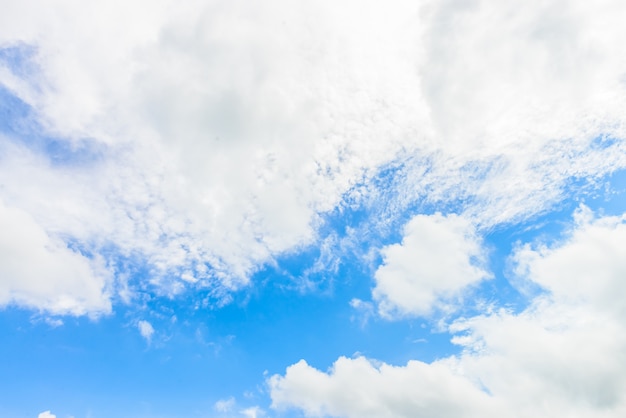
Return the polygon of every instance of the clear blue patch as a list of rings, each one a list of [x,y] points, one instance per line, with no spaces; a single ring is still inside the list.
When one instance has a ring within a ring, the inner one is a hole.
[[[53,165],[74,166],[87,166],[102,162],[108,151],[107,146],[94,140],[87,139],[83,139],[79,141],[69,141],[61,139],[49,138],[40,138],[39,149],[49,158]]]
[[[0,132],[12,136],[20,134],[28,130],[28,128],[33,122],[29,120],[31,113],[31,108],[25,103],[7,89],[0,85]]]
[[[606,135],[602,135],[593,139],[590,144],[590,148],[593,149],[602,150],[607,149],[618,144],[620,140]]]
[[[579,201],[592,209],[598,216],[619,216],[626,213],[626,170],[618,170],[602,178],[598,179],[591,184],[587,186],[588,192],[577,201]]]
[[[16,75],[21,76],[32,76],[37,73],[38,67],[35,61],[37,50],[35,47],[25,44],[17,44],[8,47],[0,48],[0,65],[3,64]]]
[[[109,151],[106,145],[88,138],[78,140],[74,139],[56,138],[48,135],[38,121],[35,110],[5,88],[0,85],[0,133],[4,134],[5,139],[26,147],[35,152],[46,157],[53,166],[80,166],[91,165],[102,161]]]

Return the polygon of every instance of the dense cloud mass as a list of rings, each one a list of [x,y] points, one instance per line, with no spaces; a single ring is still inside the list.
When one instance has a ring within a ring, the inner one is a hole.
[[[438,305],[459,304],[459,300],[449,301],[463,288],[490,275],[478,265],[484,263],[484,254],[473,226],[466,220],[454,215],[444,217],[438,213],[431,216],[417,215],[405,227],[405,232],[402,242],[382,249],[384,263],[375,273],[376,286],[373,291],[373,296],[379,303],[379,311],[384,316],[426,315]]]
[[[23,118],[36,121],[38,127],[26,131],[24,120],[4,131],[0,169],[3,205],[23,211],[52,239],[64,241],[77,256],[106,254],[110,273],[118,272],[119,258],[138,260],[152,270],[152,283],[172,294],[191,284],[234,290],[247,282],[252,272],[281,254],[315,242],[322,215],[348,202],[383,206],[392,218],[415,202],[465,202],[466,217],[482,227],[524,218],[558,200],[569,178],[595,178],[623,166],[624,64],[619,2],[564,2],[558,7],[532,1],[519,11],[516,2],[359,2],[357,15],[351,3],[313,2],[293,4],[276,0],[260,6],[239,2],[189,2],[183,6],[165,1],[101,4],[70,1],[55,3],[9,2],[1,19],[0,42],[3,48],[0,78],[5,94],[17,98],[27,110]],[[393,194],[383,194],[371,180],[387,165],[400,163]]]
[[[389,365],[362,356],[338,358],[329,371],[320,371],[303,360],[267,380],[274,410],[296,408],[311,416],[379,417],[530,416],[626,417],[626,306],[623,301],[626,266],[624,217],[597,214],[580,204],[569,232],[557,242],[520,242],[509,255],[510,282],[528,302],[520,311],[494,303],[459,319],[469,293],[493,278],[484,238],[494,229],[515,226],[551,210],[566,199],[580,200],[579,190],[599,190],[601,180],[626,167],[626,10],[621,0],[501,1],[474,0],[304,1],[269,0],[261,3],[238,0],[150,1],[4,0],[0,22],[0,308],[16,306],[44,314],[101,317],[137,300],[140,292],[174,299],[185,291],[201,293],[208,305],[223,306],[263,268],[280,264],[281,257],[316,248],[322,255],[302,270],[337,273],[341,258],[349,254],[371,268],[370,300],[354,297],[352,301],[387,322],[427,317],[451,334],[460,353],[428,363],[415,359],[404,365]],[[157,328],[145,318],[131,323],[149,346]],[[229,397],[216,411],[238,409]],[[258,406],[241,409],[246,416],[262,415]],[[345,216],[340,227],[328,220]]]

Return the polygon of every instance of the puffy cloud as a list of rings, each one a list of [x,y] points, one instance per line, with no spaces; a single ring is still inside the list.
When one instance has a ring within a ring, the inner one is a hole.
[[[476,283],[490,275],[480,265],[483,261],[483,252],[479,238],[471,222],[457,215],[444,216],[438,213],[433,215],[418,215],[406,224],[401,243],[388,246],[382,249],[383,263],[375,273],[376,284],[372,295],[379,305],[379,310],[384,316],[423,315],[430,313],[434,308],[443,307],[451,298],[460,296],[460,291],[468,285]]]
[[[467,216],[483,227],[517,219],[544,209],[561,197],[563,184],[572,177],[595,177],[626,166],[624,143],[624,47],[623,8],[620,1],[569,1],[549,7],[539,0],[524,3],[472,1],[313,2],[295,3],[276,0],[253,6],[241,1],[178,2],[85,2],[69,0],[54,3],[11,0],[0,17],[0,44],[16,49],[18,58],[0,60],[0,85],[29,106],[33,114],[15,125],[35,125],[40,137],[53,137],[64,158],[34,144],[32,129],[18,129],[1,142],[23,144],[6,150],[0,161],[3,200],[31,215],[47,234],[88,248],[93,253],[138,257],[152,269],[151,282],[171,293],[191,283],[234,289],[246,284],[251,273],[280,254],[315,241],[321,215],[341,205],[344,197],[358,204],[367,199],[391,211],[402,211],[416,202],[445,202],[462,199]],[[387,196],[368,181],[391,162],[404,167]],[[21,167],[23,159],[36,162]]]
[[[46,411],[41,413],[38,415],[38,418],[56,418],[56,415],[52,414],[51,413],[50,411]]]
[[[546,245],[534,246],[527,244],[517,249],[513,258],[516,263],[516,272],[521,280],[530,280],[548,290],[555,298],[562,299],[571,303],[586,303],[598,310],[626,318],[626,306],[619,295],[626,291],[626,284],[623,279],[626,274],[626,248],[624,244],[626,237],[626,215],[605,217],[595,219],[590,209],[582,205],[576,213],[577,226],[571,231],[566,244],[552,248]]]
[[[110,274],[99,258],[89,258],[78,252],[71,249],[61,240],[50,237],[42,227],[27,213],[19,209],[7,206],[0,201],[0,274],[0,305],[14,304],[25,307],[45,310],[53,314],[94,315],[110,312],[111,308],[108,290]]]
[[[561,242],[551,245],[520,246],[513,254],[520,280],[531,280],[548,291],[536,297],[528,308],[519,313],[502,310],[456,321],[449,327],[454,336],[452,341],[462,347],[462,353],[428,364],[413,360],[403,367],[374,363],[363,358],[340,358],[328,373],[316,370],[302,361],[288,368],[284,376],[275,375],[269,381],[274,408],[297,407],[310,416],[482,416],[533,417],[537,416],[620,417],[626,413],[626,319],[623,302],[618,296],[623,294],[624,250],[626,216],[596,218],[584,207],[577,212],[575,226]]]
[[[257,406],[253,406],[255,407],[250,407],[242,410],[240,411],[241,415],[246,417],[249,418],[256,418],[260,417],[265,416],[265,414],[263,410]]]
[[[276,375],[269,380],[272,395],[273,407],[297,406],[309,416],[383,417],[408,417],[412,416],[445,417],[455,416],[466,417],[492,416],[495,411],[490,397],[461,376],[449,369],[445,363],[426,364],[418,361],[413,361],[403,367],[396,367],[385,364],[376,365],[362,357],[351,359],[342,357],[335,362],[330,372],[326,373],[314,369],[303,360],[289,367],[283,377]]]
[[[149,344],[154,333],[154,329],[150,322],[144,320],[140,320],[137,325],[140,333],[143,339],[144,337]]]

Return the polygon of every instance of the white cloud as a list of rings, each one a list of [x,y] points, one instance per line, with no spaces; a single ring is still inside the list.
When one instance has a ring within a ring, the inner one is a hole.
[[[140,320],[137,325],[140,333],[143,338],[145,338],[148,343],[150,343],[153,335],[155,331],[153,327],[150,322],[144,320]]]
[[[64,324],[63,320],[56,318],[54,318],[46,317],[44,320],[49,326],[55,328],[64,325]]]
[[[626,10],[621,2],[611,0],[591,3],[583,1],[562,1],[547,5],[540,1],[525,2],[522,9],[517,1],[450,1],[426,2],[421,10],[419,48],[419,74],[432,125],[420,126],[420,133],[433,132],[417,140],[421,152],[413,154],[406,168],[398,199],[404,208],[421,198],[434,204],[447,204],[458,199],[463,201],[468,215],[485,227],[516,220],[545,209],[563,197],[564,182],[571,177],[595,178],[625,165],[624,123],[615,123],[625,105],[624,60],[615,51],[625,47],[619,44],[625,29],[617,23],[626,16]],[[619,139],[613,145],[593,143],[603,136]]]
[[[234,407],[236,403],[235,399],[231,396],[230,398],[218,400],[214,405],[215,409],[219,412],[227,412],[231,411]]]
[[[217,401],[214,406],[215,410],[223,414],[228,414],[228,416],[235,416],[232,414],[235,409],[238,409],[239,415],[249,418],[256,418],[265,416],[265,412],[261,408],[257,406],[253,406],[241,409],[238,408],[237,402],[234,397],[228,397],[230,398],[222,399]]]
[[[50,411],[46,411],[41,413],[38,415],[38,418],[56,418],[56,415],[52,414]]]
[[[0,272],[0,305],[14,304],[26,307],[45,310],[53,314],[94,315],[111,312],[111,305],[107,289],[110,274],[98,258],[90,259],[75,251],[69,249],[63,241],[49,236],[29,214],[19,209],[10,207],[0,201]]]
[[[312,4],[301,9],[277,2],[250,14],[235,1],[187,8],[168,3],[150,4],[150,16],[144,16],[144,8],[115,4],[84,9],[82,4],[67,2],[45,13],[46,5],[24,7],[22,3],[10,9],[13,14],[5,20],[28,20],[22,29],[10,24],[4,32],[5,43],[19,40],[37,46],[36,63],[41,65],[41,74],[34,78],[18,73],[3,83],[35,108],[49,129],[73,140],[84,136],[113,148],[105,156],[107,180],[88,178],[106,204],[83,205],[82,233],[119,245],[124,251],[139,251],[159,269],[191,268],[200,279],[208,276],[196,268],[208,262],[229,287],[244,283],[252,270],[278,253],[313,239],[317,212],[333,209],[345,191],[367,170],[393,157],[398,140],[378,141],[387,128],[386,123],[369,126],[366,137],[359,121],[335,126],[334,117],[360,117],[357,109],[345,109],[346,100],[357,86],[345,69],[360,71],[362,57],[357,57],[329,72],[325,63],[348,57],[335,44],[315,46],[324,29],[317,26],[331,10]],[[359,40],[332,17],[322,26],[350,44]],[[359,104],[367,113],[377,113],[377,99],[364,97]],[[119,25],[116,8],[123,7],[125,17],[141,21],[141,25]],[[93,217],[106,218],[102,226],[88,225]],[[48,228],[69,228],[54,218]],[[21,87],[10,81],[17,77],[24,79]],[[360,22],[359,31],[365,35],[366,22]],[[310,26],[314,33],[300,32],[303,26]],[[18,192],[18,200],[33,199]],[[120,216],[107,220],[106,212]],[[35,16],[29,10],[40,10],[43,14]],[[47,86],[40,90],[27,83]],[[98,16],[98,22],[91,22],[89,16]],[[85,33],[79,40],[72,34]],[[42,207],[29,208],[44,213]],[[38,27],[49,29],[38,33]],[[345,15],[349,10],[336,10]]]
[[[494,410],[488,395],[482,392],[465,379],[452,371],[444,364],[427,364],[412,360],[406,367],[396,367],[385,364],[377,366],[362,357],[351,359],[342,357],[336,361],[329,373],[324,373],[311,367],[303,360],[289,367],[284,377],[276,375],[269,379],[273,407],[280,409],[290,406],[300,408],[309,416],[374,417],[413,417],[417,416],[440,417],[470,417],[493,416]]]
[[[523,280],[530,280],[550,291],[537,297],[528,308],[518,314],[503,310],[457,321],[450,328],[454,342],[463,348],[463,353],[428,364],[413,360],[403,367],[374,363],[363,358],[340,358],[328,373],[316,370],[302,361],[289,367],[284,376],[275,375],[269,381],[274,408],[296,407],[313,417],[326,415],[350,417],[377,416],[491,416],[514,417],[561,416],[616,418],[626,415],[626,320],[623,301],[625,260],[626,216],[595,218],[584,206],[577,214],[577,224],[563,241],[553,246],[521,246],[513,256]]]
[[[405,162],[404,179],[381,206],[400,211],[416,201],[443,202],[463,198],[467,217],[482,227],[515,220],[544,209],[561,197],[563,183],[572,176],[595,177],[626,165],[624,82],[626,48],[621,1],[571,1],[549,7],[539,0],[526,2],[522,9],[515,1],[487,2],[430,1],[292,2],[276,0],[253,6],[241,1],[186,2],[87,2],[68,0],[54,3],[9,0],[0,19],[0,45],[32,45],[32,68],[25,72],[0,63],[0,83],[31,106],[43,130],[75,150],[89,144],[96,152],[93,161],[68,167],[28,155],[39,151],[8,149],[0,161],[3,200],[31,215],[47,234],[80,243],[96,253],[112,248],[126,256],[138,256],[154,269],[153,282],[169,293],[186,286],[221,283],[226,290],[243,286],[258,267],[285,252],[314,241],[321,214],[338,206],[346,194],[358,202],[376,191],[366,181],[392,160]],[[602,134],[618,139],[608,148],[591,144]],[[362,180],[367,186],[352,190]]]
[[[263,410],[257,406],[253,406],[255,407],[250,407],[240,411],[241,415],[242,415],[248,418],[258,418],[264,416],[265,416],[265,414]]]
[[[583,204],[576,213],[577,226],[570,233],[566,245],[551,248],[545,245],[532,246],[528,244],[517,249],[513,258],[516,263],[516,273],[522,279],[529,279],[548,290],[557,298],[573,303],[588,303],[595,309],[626,318],[626,308],[620,295],[626,293],[626,284],[623,279],[626,275],[626,215],[620,217],[614,216],[595,219],[593,213]]]
[[[354,309],[355,313],[351,317],[351,321],[359,321],[361,326],[364,327],[366,326],[370,318],[375,315],[376,311],[372,303],[361,300],[357,298],[353,298],[350,302],[350,306]]]
[[[426,315],[434,309],[443,307],[452,298],[461,296],[460,292],[466,287],[490,276],[481,266],[484,257],[480,240],[471,222],[457,215],[417,215],[405,225],[402,243],[388,246],[382,249],[383,263],[375,273],[376,286],[373,291],[373,297],[378,302],[380,314],[388,317],[408,315]],[[458,304],[458,300],[453,301]]]

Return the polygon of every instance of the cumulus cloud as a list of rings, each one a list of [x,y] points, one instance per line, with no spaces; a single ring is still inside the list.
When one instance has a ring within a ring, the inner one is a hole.
[[[626,216],[596,218],[583,206],[577,213],[575,226],[561,242],[550,245],[522,245],[513,254],[520,280],[530,280],[547,290],[534,299],[529,307],[519,313],[502,310],[456,321],[449,327],[454,336],[452,341],[462,347],[462,353],[428,364],[413,360],[404,366],[393,366],[361,358],[337,360],[329,372],[316,370],[303,361],[289,367],[284,376],[276,375],[268,379],[274,408],[297,407],[310,416],[341,416],[346,417],[375,416],[480,416],[533,417],[537,416],[622,417],[626,412],[626,337],[626,318],[622,299],[625,262]]]
[[[151,284],[171,294],[186,286],[217,286],[226,291],[246,285],[252,273],[284,252],[315,242],[323,215],[342,205],[344,199],[383,207],[393,216],[419,202],[465,201],[464,214],[482,227],[530,216],[560,199],[568,178],[594,178],[626,165],[623,74],[626,70],[622,6],[619,0],[571,1],[549,7],[539,0],[524,3],[471,1],[303,2],[271,1],[252,6],[243,1],[178,2],[83,2],[70,0],[54,3],[11,0],[0,17],[0,46],[12,48],[14,58],[0,60],[0,83],[7,94],[18,98],[31,110],[26,119],[13,121],[19,128],[1,138],[5,152],[0,160],[1,198],[34,218],[46,234],[109,258],[132,257],[151,267]],[[384,204],[379,201],[382,191],[370,180],[391,163],[402,167]]]
[[[42,227],[26,212],[17,208],[10,207],[0,201],[0,244],[0,305],[14,304],[20,306],[44,310],[54,314],[71,314],[75,315],[90,314],[95,315],[110,312],[111,308],[107,286],[110,279],[110,274],[99,258],[89,258],[71,249],[61,240],[50,237]]]
[[[513,257],[516,264],[516,272],[520,279],[532,280],[551,293],[554,298],[562,299],[571,303],[585,303],[601,311],[626,318],[626,306],[619,295],[626,291],[626,284],[623,279],[626,273],[626,249],[623,244],[626,237],[626,215],[596,218],[590,209],[582,204],[575,214],[577,226],[571,231],[566,244],[552,248],[545,244],[536,245],[526,244],[517,249]]]
[[[38,415],[38,418],[56,418],[56,415],[52,414],[50,411],[46,411],[41,413]]]
[[[479,238],[471,222],[454,214],[445,216],[438,213],[433,215],[418,215],[406,224],[401,243],[388,246],[382,249],[383,263],[375,273],[375,286],[372,297],[378,302],[380,314],[388,317],[408,315],[424,315],[430,313],[432,309],[442,306],[464,288],[485,278],[490,275],[479,265],[484,261],[483,252]]]
[[[144,320],[140,320],[137,325],[140,333],[143,338],[145,338],[148,343],[150,343],[153,335],[155,331],[153,327],[150,322]]]
[[[408,417],[412,416],[445,417],[455,416],[466,417],[492,416],[495,411],[490,404],[489,396],[452,371],[444,364],[429,364],[413,361],[403,367],[396,367],[385,364],[376,365],[362,357],[351,359],[342,357],[335,362],[330,372],[326,373],[314,369],[303,360],[289,367],[284,377],[275,375],[269,380],[274,408],[296,406],[301,409],[309,416],[384,417]]]

